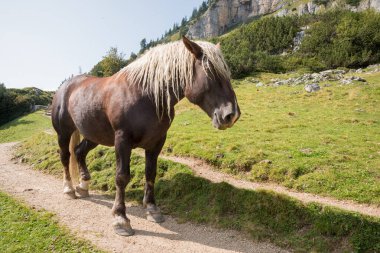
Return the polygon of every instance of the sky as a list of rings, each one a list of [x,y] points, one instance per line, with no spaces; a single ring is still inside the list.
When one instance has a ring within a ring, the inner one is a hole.
[[[128,57],[131,52],[138,52],[140,48],[140,42],[144,37],[148,41],[159,37],[176,22],[180,23],[183,17],[191,15],[193,8],[199,6],[204,0],[137,0],[32,0],[0,0],[0,83],[4,83],[7,88],[37,87],[44,90],[56,90],[62,81],[73,74],[88,72],[107,52],[112,47],[116,47]]]

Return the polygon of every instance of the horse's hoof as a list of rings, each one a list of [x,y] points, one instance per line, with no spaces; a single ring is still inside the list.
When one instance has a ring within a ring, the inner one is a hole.
[[[161,223],[165,221],[165,220],[164,216],[160,213],[158,214],[147,214],[147,220],[153,222],[157,223]]]
[[[132,228],[130,224],[129,220],[125,220],[125,219],[119,216],[115,218],[115,223],[114,221],[113,226],[115,233],[121,236],[131,236],[135,234],[135,232]]]
[[[114,226],[114,229],[115,233],[121,236],[131,236],[135,234],[135,232],[131,227],[129,228],[122,227],[118,226]]]
[[[89,190],[82,189],[81,187],[77,186],[76,186],[75,190],[77,194],[78,194],[80,198],[86,198],[90,196],[89,194]]]
[[[64,197],[67,199],[76,199],[77,197],[75,193],[75,191],[71,191],[67,192],[64,192]]]
[[[160,209],[155,206],[150,206],[152,207],[148,207],[147,210],[146,215],[147,213],[147,220],[153,222],[157,223],[161,223],[165,221],[165,219],[163,215],[161,214]]]

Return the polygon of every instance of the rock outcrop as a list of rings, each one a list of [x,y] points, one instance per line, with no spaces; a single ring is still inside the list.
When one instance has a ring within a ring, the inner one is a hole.
[[[295,86],[304,85],[304,89],[308,92],[313,92],[318,91],[321,87],[321,83],[324,83],[322,87],[328,87],[332,85],[328,82],[332,81],[339,82],[340,85],[351,85],[360,83],[364,84],[368,84],[366,80],[359,76],[354,75],[360,73],[367,73],[367,74],[380,72],[380,64],[374,64],[376,65],[371,65],[364,69],[352,69],[348,71],[341,69],[334,69],[322,71],[318,73],[308,73],[300,75],[286,79],[270,79],[270,81],[266,83],[261,82],[257,79],[249,77],[245,79],[248,83],[254,83],[257,88],[265,87],[269,86],[274,87],[285,86]]]
[[[334,8],[339,6],[343,8],[351,9],[353,11],[361,11],[372,8],[380,12],[380,0],[362,0],[358,7],[352,7],[339,0],[329,2],[326,7],[323,5],[316,5],[312,0],[309,2],[299,1],[298,5],[296,0],[291,4],[286,0],[216,0],[204,14],[190,25],[187,35],[191,38],[207,38],[221,35],[235,26],[248,20],[275,12],[277,16],[292,15],[296,14],[300,15],[309,14],[315,14],[327,8]]]
[[[371,8],[376,10],[379,11],[380,11],[380,0],[362,0],[357,8],[358,11],[363,11],[363,10]]]
[[[307,2],[309,3],[301,4],[297,7],[298,15],[311,14],[316,14],[319,10],[319,9],[323,7],[323,5],[317,5],[312,2]]]
[[[264,15],[278,10],[283,6],[284,0],[220,0],[215,3],[193,24],[189,28],[187,35],[192,38],[206,38],[221,35],[230,28],[247,20],[252,17]]]

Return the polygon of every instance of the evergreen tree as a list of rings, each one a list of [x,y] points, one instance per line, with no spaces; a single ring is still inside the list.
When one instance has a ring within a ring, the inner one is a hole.
[[[182,19],[181,23],[181,27],[184,27],[187,23],[187,17],[186,16]]]
[[[208,6],[206,2],[205,1],[203,2],[202,3],[199,9],[198,14],[198,15],[202,15],[208,8]]]
[[[147,46],[146,42],[146,38],[143,38],[140,43],[140,53],[141,53],[145,51]]]
[[[197,8],[194,8],[192,12],[192,14],[190,18],[192,20],[197,18],[198,12]]]

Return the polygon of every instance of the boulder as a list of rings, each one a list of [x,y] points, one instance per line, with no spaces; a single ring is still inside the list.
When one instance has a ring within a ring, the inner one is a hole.
[[[354,76],[353,75],[350,79],[354,81],[365,82],[366,82],[366,80],[360,77]]]
[[[315,92],[319,90],[320,90],[320,86],[316,83],[311,83],[313,84],[307,84],[304,88],[308,93]]]
[[[350,79],[341,79],[340,82],[342,85],[349,85],[353,84],[353,81]]]

